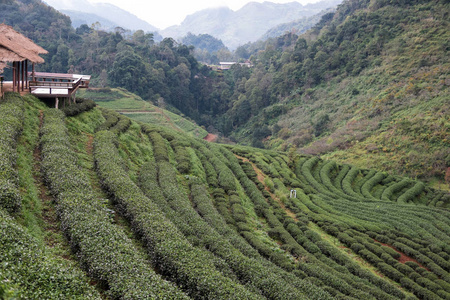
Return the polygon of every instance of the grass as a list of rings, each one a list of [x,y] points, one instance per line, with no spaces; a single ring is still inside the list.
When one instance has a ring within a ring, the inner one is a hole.
[[[39,177],[39,168],[32,167],[38,162],[34,162],[33,152],[37,146],[39,135],[39,108],[42,109],[42,106],[38,108],[30,106],[26,111],[23,130],[21,137],[19,139],[17,148],[18,156],[17,161],[20,189],[23,195],[23,204],[21,214],[22,219],[21,222],[28,230],[31,234],[43,243],[43,226],[42,221],[40,218],[42,214],[42,204],[39,198],[39,192],[35,181],[34,176]]]
[[[117,111],[133,120],[140,122],[164,126],[177,130],[186,132],[192,136],[202,138],[203,138],[209,133],[204,129],[193,122],[181,116],[164,109],[158,107],[136,95],[123,89],[111,88],[113,89],[106,88],[104,89],[88,89],[79,92],[79,96],[94,100],[99,106]]]

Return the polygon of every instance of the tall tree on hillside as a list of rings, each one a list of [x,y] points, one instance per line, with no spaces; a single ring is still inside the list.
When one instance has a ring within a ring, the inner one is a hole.
[[[109,73],[109,80],[113,86],[122,87],[136,93],[141,96],[147,96],[148,92],[148,79],[149,75],[148,68],[139,55],[137,55],[131,47],[126,47],[116,55],[111,71]]]

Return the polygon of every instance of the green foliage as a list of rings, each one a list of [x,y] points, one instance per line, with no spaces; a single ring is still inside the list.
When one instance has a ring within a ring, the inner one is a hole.
[[[207,256],[192,246],[154,203],[147,198],[120,167],[120,157],[113,141],[114,136],[107,132],[103,131],[96,134],[95,143],[95,156],[99,175],[105,186],[124,210],[125,215],[131,220],[136,231],[140,233],[153,256],[153,260],[157,263],[159,270],[174,280],[191,295],[208,295],[208,297],[221,298],[239,297],[256,298],[243,287],[237,284],[217,271]],[[173,182],[177,179],[164,172],[159,175],[160,182],[164,182],[170,189],[164,189],[172,194],[178,192],[173,187]],[[162,161],[168,162],[163,157]]]
[[[83,112],[88,111],[92,109],[96,106],[96,104],[93,100],[80,98],[76,98],[76,103],[72,104],[69,105],[61,109],[65,114],[67,116],[75,116]]]
[[[91,135],[103,120],[98,108],[64,120],[64,113],[53,109],[45,109],[40,138],[44,179],[54,199],[62,229],[81,264],[108,298],[187,297],[182,291],[194,298],[263,298],[285,299],[296,298],[329,299],[334,296],[361,299],[404,299],[409,292],[420,298],[445,298],[449,292],[450,216],[446,210],[423,205],[443,200],[443,194],[423,184],[424,188],[410,198],[407,193],[417,185],[418,181],[321,160],[317,157],[299,157],[293,152],[289,154],[247,147],[218,145],[195,139],[168,128],[132,122],[126,117],[104,110],[105,120],[115,119],[94,135],[94,154],[89,154]],[[23,293],[19,279],[1,284],[1,291],[11,295]],[[101,186],[112,200],[111,207],[126,218],[126,222],[105,208],[105,199],[97,199]],[[397,260],[400,255],[397,250],[417,261],[421,266],[415,263],[402,264]],[[119,226],[118,221],[128,223],[135,235]],[[389,201],[381,201],[381,195],[391,188]],[[98,177],[85,169],[86,164],[96,169]],[[297,198],[289,198],[289,189],[296,189]],[[394,187],[405,180],[410,182],[402,188]],[[401,203],[395,200],[405,195],[409,200]],[[0,224],[18,224],[15,219]],[[45,289],[50,286],[44,282],[41,287]],[[152,266],[158,270],[159,276],[152,270]]]
[[[0,297],[3,299],[35,299],[39,298],[44,299],[49,299],[62,297],[67,298],[79,298],[100,299],[101,297],[93,287],[88,284],[87,279],[79,270],[74,267],[67,267],[62,262],[46,254],[37,241],[23,228],[14,222],[12,218],[8,217],[4,212],[0,210],[0,262]]]
[[[165,281],[148,266],[144,258],[138,255],[131,240],[125,234],[110,222],[110,214],[93,195],[89,179],[76,164],[76,157],[74,152],[71,148],[67,132],[64,126],[63,112],[55,110],[47,110],[44,116],[44,123],[41,129],[42,169],[45,176],[45,181],[50,190],[57,200],[57,205],[62,228],[69,238],[72,246],[81,262],[85,265],[90,275],[109,286],[108,294],[113,297],[125,297],[136,298],[153,297],[157,298],[164,294],[176,298],[185,298],[184,294],[169,283]]]
[[[23,100],[16,94],[6,94],[6,101],[0,104],[0,130],[3,134],[0,134],[0,196],[0,207],[10,212],[14,212],[19,210],[21,205],[22,199],[18,187],[18,179],[17,170],[15,169],[17,156],[16,145],[19,136],[22,130],[24,115],[24,109]]]

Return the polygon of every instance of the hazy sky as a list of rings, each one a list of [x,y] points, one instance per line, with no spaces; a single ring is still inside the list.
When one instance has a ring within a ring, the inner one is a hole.
[[[226,6],[233,10],[237,10],[244,6],[247,3],[253,1],[247,0],[159,0],[155,1],[143,0],[90,0],[91,2],[98,3],[110,3],[128,11],[160,29],[164,29],[172,25],[177,25],[181,23],[186,16],[200,10],[213,7]],[[297,1],[289,0],[269,0],[269,2],[283,3],[294,2],[298,2],[304,4],[317,2],[320,0],[301,0]],[[264,2],[264,0],[252,0],[255,2]]]

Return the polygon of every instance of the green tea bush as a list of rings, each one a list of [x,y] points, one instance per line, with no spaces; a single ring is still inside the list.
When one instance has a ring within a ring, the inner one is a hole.
[[[400,279],[405,278],[404,275],[393,267],[383,262],[379,262],[376,266],[381,272],[390,278],[398,282]]]
[[[69,267],[65,265],[61,261],[49,256],[35,238],[34,238],[22,227],[0,210],[0,282],[5,283],[10,283],[13,285],[12,289],[17,299],[44,299],[67,298],[101,299],[100,295],[93,287],[89,285],[88,280],[81,271],[73,267]],[[8,289],[6,286],[3,296],[0,290],[0,298],[5,299],[10,299],[6,293]]]
[[[393,258],[393,257],[386,253],[383,253],[380,257],[383,261],[392,266],[395,266],[398,262],[399,261]]]
[[[396,265],[394,265],[395,268],[402,273],[406,275],[410,274],[410,273],[414,272],[414,269],[413,269],[407,265],[398,262]]]
[[[400,196],[397,198],[397,202],[402,203],[406,203],[412,201],[412,200],[423,192],[425,188],[425,185],[421,182],[417,182],[413,187],[409,189]]]
[[[401,190],[409,185],[411,181],[408,179],[403,179],[403,180],[392,185],[385,189],[382,195],[382,198],[380,198],[384,201],[392,201],[396,199],[391,199],[395,193]]]
[[[337,168],[336,163],[333,161],[327,161],[322,167],[320,170],[320,177],[323,184],[330,192],[334,193],[334,196],[339,196],[350,200],[357,201],[359,200],[350,197],[342,191],[342,188],[336,188],[334,184],[332,182],[330,176],[331,178],[331,172]]]
[[[223,276],[215,267],[209,255],[192,246],[179,230],[166,217],[157,205],[144,195],[140,189],[135,185],[124,171],[119,167],[121,159],[113,143],[114,135],[104,131],[96,134],[94,145],[94,152],[99,176],[103,181],[104,186],[113,196],[133,225],[134,230],[139,233],[152,254],[154,262],[160,271],[185,289],[187,293],[195,297],[206,297],[219,299],[242,298],[258,298],[242,286]],[[164,183],[168,186],[161,188],[164,192],[179,193],[173,184],[176,179],[164,172],[159,165],[159,184]],[[172,167],[161,154],[159,163],[164,163],[168,169]],[[150,138],[159,136],[153,133]]]
[[[337,189],[342,190],[342,181],[343,179],[346,175],[350,169],[350,166],[348,165],[343,165],[340,170],[336,177],[334,178],[333,183],[333,184]]]
[[[24,106],[23,101],[18,94],[13,93],[9,93],[5,95],[6,100],[0,104],[0,190],[0,207],[11,213],[18,211],[21,207],[22,199],[18,187],[18,176],[15,168],[17,156],[17,152],[16,148],[17,140],[22,131],[24,115]]]
[[[110,131],[118,135],[122,133],[126,132],[131,125],[131,120],[127,117],[120,115],[118,116],[119,120],[115,125],[114,125],[109,128]]]
[[[361,196],[359,197],[363,196],[361,190],[363,185],[374,176],[377,172],[374,170],[361,170],[360,174],[361,174],[365,176],[362,178],[360,178],[354,182],[353,190],[359,195]],[[368,198],[371,199],[375,199],[372,197]]]
[[[352,185],[360,171],[357,167],[352,167],[347,173],[343,179],[342,182],[342,188],[344,192],[348,195],[358,198],[361,196],[353,190]]]
[[[77,98],[75,103],[66,106],[61,109],[64,113],[65,115],[69,117],[71,116],[75,116],[83,112],[89,111],[90,110],[97,106],[96,105],[95,101],[88,99],[81,98]]]
[[[358,253],[360,256],[370,263],[374,265],[376,265],[384,261],[381,259],[376,255],[370,251],[363,249],[365,250],[360,250]]]
[[[213,166],[209,160],[207,159],[205,155],[198,150],[196,150],[197,155],[200,159],[206,174],[206,179],[209,186],[215,188],[219,186],[218,180],[217,178],[217,174]]]
[[[165,161],[169,161],[167,146],[165,141],[162,137],[158,132],[149,132],[148,134],[153,146],[153,153],[156,161],[160,161],[164,160]]]
[[[401,256],[402,255],[393,249],[387,246],[382,245],[381,247],[383,251],[387,253],[395,259],[399,259]]]
[[[100,108],[104,117],[105,118],[105,122],[96,128],[96,132],[98,131],[107,130],[112,127],[116,125],[119,121],[120,119],[120,115],[114,111],[102,108]]]
[[[423,287],[435,293],[442,289],[442,287],[441,286],[426,278],[419,278],[416,280],[416,284],[417,283]]]
[[[186,147],[173,142],[177,140],[172,140],[171,145],[175,152],[175,156],[177,163],[177,168],[179,172],[183,174],[187,174],[190,173],[191,167],[191,162],[189,153]]]
[[[378,172],[372,177],[364,183],[361,187],[361,192],[363,196],[369,199],[371,199],[378,200],[372,195],[371,191],[374,187],[374,186],[378,184],[385,178],[385,174],[381,172]]]
[[[176,299],[183,299],[187,296],[170,283],[164,280],[151,269],[144,258],[139,255],[132,242],[122,230],[111,223],[109,213],[103,207],[98,200],[93,198],[93,192],[88,177],[76,164],[76,156],[70,145],[69,139],[61,111],[52,109],[45,112],[40,141],[42,152],[42,162],[41,166],[45,181],[56,198],[58,215],[61,221],[61,227],[69,239],[72,247],[90,275],[109,287],[107,295],[114,298],[155,298],[172,297]]]

